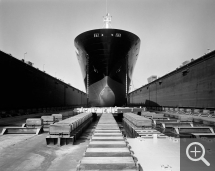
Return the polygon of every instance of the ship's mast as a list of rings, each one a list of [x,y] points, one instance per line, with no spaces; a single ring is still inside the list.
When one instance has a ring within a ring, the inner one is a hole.
[[[107,29],[111,27],[111,20],[112,16],[110,16],[110,15],[107,11],[108,11],[107,8],[107,0],[106,0],[106,15],[107,16],[103,17],[103,21],[104,23],[103,27]]]
[[[109,13],[108,12],[104,18],[103,16],[104,28],[106,28],[107,29],[111,27],[111,21],[112,15],[111,17]]]

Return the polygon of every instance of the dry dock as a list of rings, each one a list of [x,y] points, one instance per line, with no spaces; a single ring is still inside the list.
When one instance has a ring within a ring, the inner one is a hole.
[[[51,135],[49,131],[38,135],[32,134],[8,134],[0,136],[0,170],[5,171],[79,171],[100,170],[104,171],[111,170],[117,171],[122,170],[133,171],[137,170],[142,171],[158,171],[162,170],[169,171],[180,171],[180,136],[178,135],[174,136],[158,127],[162,123],[169,127],[174,128],[174,125],[176,125],[175,129],[180,127],[185,128],[189,133],[189,129],[196,130],[200,127],[202,132],[204,127],[204,129],[209,129],[209,126],[194,123],[190,127],[178,124],[181,123],[186,123],[187,121],[180,122],[179,120],[176,121],[172,118],[167,117],[148,112],[147,116],[152,114],[152,118],[145,117],[132,113],[124,113],[123,115],[122,122],[111,113],[106,113],[98,114],[97,119],[90,118],[92,122],[79,137],[75,138],[74,143],[60,146],[57,144],[47,145],[46,138]],[[56,125],[65,124],[67,129],[69,124],[73,128],[76,133],[76,128],[80,129],[76,123],[86,123],[89,119],[85,121],[80,118],[82,114],[72,118],[66,119]],[[1,121],[4,125],[15,126],[20,126],[24,123],[26,118],[19,117],[21,118],[14,118],[7,123],[7,119]],[[212,133],[214,136],[214,127],[211,127]],[[71,131],[70,137],[75,136]],[[169,124],[168,120],[171,121],[170,127]],[[204,135],[209,134],[203,132]],[[59,134],[61,137],[63,134]]]

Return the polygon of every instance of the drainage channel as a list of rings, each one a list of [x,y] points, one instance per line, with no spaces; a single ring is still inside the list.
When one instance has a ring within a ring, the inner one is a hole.
[[[77,171],[98,170],[125,170],[134,171],[138,170],[137,159],[133,156],[128,144],[124,138],[121,131],[120,131],[119,127],[112,114],[108,114],[104,113],[105,114],[102,114],[93,134],[88,147],[85,152],[84,155],[83,159],[82,159],[77,167]]]

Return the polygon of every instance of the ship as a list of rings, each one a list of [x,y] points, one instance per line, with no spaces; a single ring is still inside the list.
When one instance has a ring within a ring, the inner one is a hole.
[[[87,95],[87,102],[89,107],[100,107],[123,106],[127,106],[127,97],[133,72],[138,56],[140,48],[140,38],[136,35],[130,32],[123,30],[115,29],[111,28],[111,16],[108,12],[104,18],[104,28],[87,31],[78,35],[75,39],[74,42],[76,49],[76,53],[79,63],[83,77]]]

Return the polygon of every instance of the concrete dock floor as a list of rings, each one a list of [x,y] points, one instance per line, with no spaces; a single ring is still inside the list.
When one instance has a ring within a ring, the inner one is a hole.
[[[0,136],[0,171],[75,171],[79,161],[83,158],[83,155],[86,149],[97,122],[93,122],[90,126],[74,144],[75,145],[65,145],[60,147],[56,146],[47,146],[45,137],[49,134],[46,132],[39,135],[21,134],[12,135],[10,134]],[[176,171],[180,170],[179,161],[180,163],[180,157],[179,150],[180,148],[179,143],[174,142],[170,139],[159,140],[134,138],[127,138],[132,150],[143,170],[162,170],[162,165],[166,166],[168,165],[172,167]],[[0,133],[4,126],[20,126],[27,120],[18,118],[13,120],[8,120],[11,122],[6,122],[0,121]]]
[[[144,171],[159,171],[163,170],[172,171],[180,171],[180,144],[179,139],[172,138],[158,139],[146,139],[142,138],[138,137],[140,138],[127,138],[127,142],[128,141],[132,151],[134,152],[134,156],[137,157],[139,163],[141,167]]]
[[[3,171],[62,171],[75,171],[78,163],[81,160],[89,142],[89,138],[90,138],[94,128],[95,123],[93,123],[77,141],[72,145],[67,145],[59,147],[57,146],[53,146],[51,147],[46,145],[46,137],[49,133],[45,133],[38,135],[19,134],[13,135],[9,134],[0,136],[0,170]],[[20,119],[18,122],[15,121],[13,122],[20,125],[26,121]],[[2,125],[1,128],[2,131]]]

